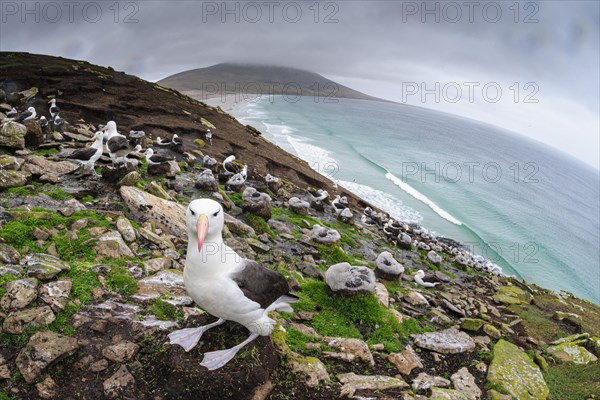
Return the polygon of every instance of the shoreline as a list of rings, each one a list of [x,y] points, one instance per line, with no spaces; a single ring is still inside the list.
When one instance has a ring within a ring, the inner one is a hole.
[[[232,110],[234,110],[239,107],[252,101],[252,99],[242,99],[238,96],[234,94],[228,94],[224,96],[211,96],[207,97],[200,91],[184,91],[183,94],[188,96],[194,99],[205,103],[210,106],[215,108],[220,107],[223,112],[230,114]]]
[[[373,195],[364,192],[359,194],[356,190],[344,185],[344,181],[348,181],[347,179],[339,178],[335,178],[328,176],[327,171],[321,171],[313,167],[315,162],[314,157],[307,157],[306,151],[301,151],[297,148],[298,142],[302,142],[307,145],[316,147],[310,138],[282,133],[270,132],[265,137],[284,150],[290,152],[301,159],[305,161],[316,171],[335,181],[339,186],[350,192],[383,211],[391,217],[399,221],[415,223],[425,230],[439,237],[450,238],[460,243],[464,246],[469,247],[469,240],[448,232],[442,232],[435,228],[423,223],[422,212],[408,205],[400,198],[388,191],[383,189],[374,187],[364,182],[353,182],[369,188]],[[536,282],[544,287],[549,286],[543,282],[531,277],[527,277],[527,269],[523,269],[503,258],[499,261],[493,257],[488,256],[490,251],[494,251],[495,247],[491,245],[475,231],[467,225],[465,225],[467,230],[479,238],[480,243],[471,247],[482,251],[469,251],[474,256],[483,257],[484,260],[497,267],[491,268],[494,270],[500,269],[500,273],[506,276],[513,276],[520,280]],[[393,198],[397,203],[398,207],[391,208],[383,202],[379,201],[377,192],[381,192],[386,194]],[[420,221],[411,221],[410,217],[404,218],[398,216],[406,213],[397,210],[407,208],[414,211],[421,216]],[[431,209],[440,217],[448,220],[438,212],[429,204],[400,187],[405,192]],[[296,145],[291,144],[287,146],[281,141],[283,136],[290,138],[291,137]],[[573,292],[573,288],[559,287],[554,286],[551,290]],[[587,295],[585,296],[580,293],[577,295],[598,305],[593,295],[591,297]],[[240,106],[241,101],[237,103],[232,101],[227,104],[231,105],[228,112]],[[290,128],[293,132],[298,131],[298,127],[290,126],[288,121],[285,125],[281,125],[282,131],[284,126]],[[325,152],[333,156],[334,154],[324,148],[320,148]],[[213,99],[218,103],[220,98]],[[397,186],[396,181],[390,180]],[[234,100],[234,95],[229,97]],[[241,119],[246,119],[243,115]],[[261,117],[256,120],[261,121]],[[254,123],[257,127],[259,123]],[[436,202],[432,204],[436,207]],[[498,256],[502,258],[502,253]],[[464,225],[463,222],[458,225]],[[315,154],[314,150],[311,154]]]

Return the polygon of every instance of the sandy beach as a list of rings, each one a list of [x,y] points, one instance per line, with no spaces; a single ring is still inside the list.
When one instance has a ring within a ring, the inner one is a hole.
[[[184,91],[183,93],[186,95],[203,102],[213,107],[220,107],[224,112],[231,113],[235,109],[250,101],[254,101],[258,98],[244,98],[241,94],[229,93],[222,95],[207,94],[201,91]]]

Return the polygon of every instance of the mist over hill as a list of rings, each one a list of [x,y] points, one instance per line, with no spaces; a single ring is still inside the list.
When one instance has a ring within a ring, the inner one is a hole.
[[[203,100],[214,97],[220,97],[234,95],[244,97],[283,95],[291,99],[301,96],[313,96],[324,102],[333,101],[337,98],[345,98],[378,101],[389,101],[362,93],[333,81],[317,73],[289,67],[227,63],[221,63],[209,67],[190,70],[178,73],[159,81],[160,85],[175,89]]]

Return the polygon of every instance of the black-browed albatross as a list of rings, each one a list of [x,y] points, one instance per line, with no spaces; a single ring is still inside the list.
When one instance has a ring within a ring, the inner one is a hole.
[[[28,121],[34,119],[37,115],[36,111],[34,107],[28,107],[27,110],[18,115],[15,120],[17,122],[23,122]]]
[[[205,353],[201,365],[211,370],[220,368],[233,358],[240,349],[260,336],[269,336],[276,322],[267,315],[272,310],[292,311],[290,304],[298,299],[289,293],[290,288],[282,275],[253,261],[242,258],[223,242],[222,231],[224,224],[224,212],[222,206],[214,200],[200,199],[191,202],[187,208],[186,217],[188,236],[188,245],[183,276],[184,283],[189,296],[203,309],[220,319],[208,325],[176,331],[169,334],[170,343],[180,345],[187,351],[195,347],[204,332],[229,320],[237,322],[245,326],[252,333],[245,341],[229,349]]]
[[[241,169],[238,165],[233,162],[237,159],[234,155],[229,155],[231,156],[226,157],[224,161],[223,162],[223,168],[225,172],[226,175],[233,175],[239,173]]]
[[[94,169],[95,162],[102,156],[103,150],[103,140],[104,132],[100,131],[95,134],[94,139],[94,143],[89,147],[84,148],[76,151],[69,156],[69,158],[80,163],[84,168],[84,170],[88,170],[92,171],[97,175]]]
[[[175,157],[167,155],[159,154],[155,154],[153,149],[152,148],[148,148],[145,152],[145,158],[149,165],[150,164],[161,164],[168,161],[172,161],[175,160]]]
[[[54,119],[54,118],[60,111],[59,107],[56,106],[56,99],[54,98],[47,102],[50,104],[49,111],[52,119]]]

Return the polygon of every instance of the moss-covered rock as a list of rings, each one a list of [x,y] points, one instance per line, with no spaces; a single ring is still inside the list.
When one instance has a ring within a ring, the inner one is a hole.
[[[519,287],[512,285],[508,285],[499,288],[497,292],[493,297],[493,299],[496,303],[511,304],[530,304],[534,297],[528,292],[524,290]]]
[[[547,398],[549,394],[548,388],[539,367],[530,359],[528,355],[519,349],[516,345],[504,340],[500,340],[494,347],[493,354],[493,358],[488,371],[487,380],[490,384],[495,385],[505,390],[513,396],[521,400],[543,400]]]
[[[23,186],[27,184],[27,181],[32,175],[26,172],[0,169],[0,189],[10,188]]]
[[[0,242],[0,264],[17,264],[20,259],[20,255],[18,251],[11,246]]]
[[[497,328],[490,324],[485,324],[483,327],[483,331],[489,336],[495,339],[499,339],[502,336],[500,331]]]
[[[173,197],[169,195],[167,191],[158,183],[156,181],[152,181],[148,186],[147,189],[148,193],[166,200],[173,201]]]
[[[461,321],[461,326],[460,324],[461,329],[469,331],[473,331],[475,332],[479,330],[484,324],[486,322],[480,319],[466,318]]]
[[[547,352],[561,361],[566,362],[571,362],[577,364],[586,364],[597,361],[597,357],[583,347],[577,344],[568,342],[557,345],[548,347]]]
[[[118,186],[134,186],[140,179],[140,175],[138,171],[132,171],[127,174],[118,182]]]
[[[43,280],[47,280],[51,279],[61,272],[64,271],[68,271],[72,268],[69,265],[58,258],[48,254],[35,253],[30,255],[27,264],[28,270],[27,275],[30,277],[34,277]]]
[[[0,155],[0,169],[11,170],[17,170],[21,167],[24,162],[24,160],[23,159],[8,155]]]
[[[559,339],[552,342],[551,343],[552,345],[556,345],[564,343],[574,343],[578,344],[585,343],[589,340],[591,334],[587,333],[582,333],[580,334],[576,334],[564,337]]]
[[[369,390],[382,391],[390,389],[400,389],[408,387],[408,384],[401,379],[386,376],[374,375],[357,375],[353,373],[346,373],[337,375],[338,380],[343,383],[341,390],[341,396],[346,396],[353,397],[355,392],[358,390]]]
[[[216,129],[216,126],[211,123],[211,122],[204,118],[201,118],[201,124],[211,129]]]
[[[27,128],[23,125],[19,123],[13,121],[9,121],[2,125],[0,129],[0,146],[7,147],[15,149],[25,149],[25,137],[27,133]]]
[[[548,367],[548,364],[546,360],[541,354],[537,353],[534,356],[534,360],[536,364],[540,367],[542,371],[547,371]]]
[[[465,395],[455,390],[439,388],[433,387],[431,397],[428,398],[431,400],[468,400]]]

